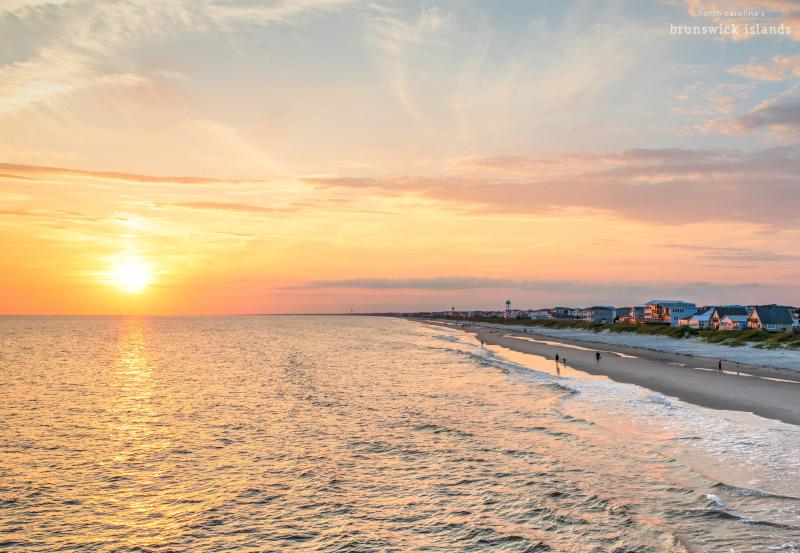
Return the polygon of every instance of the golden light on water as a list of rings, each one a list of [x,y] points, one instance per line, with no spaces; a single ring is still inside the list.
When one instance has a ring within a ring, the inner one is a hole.
[[[134,294],[142,293],[154,280],[153,272],[150,266],[142,260],[137,258],[128,258],[118,262],[112,269],[109,274],[111,282],[123,291],[127,293]]]

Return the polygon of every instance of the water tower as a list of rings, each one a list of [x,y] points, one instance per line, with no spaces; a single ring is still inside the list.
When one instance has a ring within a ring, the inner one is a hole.
[[[509,299],[510,300],[506,300],[506,312],[509,313],[511,312],[511,300]]]

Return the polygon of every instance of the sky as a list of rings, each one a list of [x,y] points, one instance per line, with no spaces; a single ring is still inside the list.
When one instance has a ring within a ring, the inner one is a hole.
[[[166,314],[357,312],[468,309],[536,308],[555,305],[639,305],[652,298],[682,299],[703,304],[800,303],[800,4],[792,0],[509,1],[187,0],[0,0],[0,314]],[[685,27],[734,29],[732,34],[676,34]]]

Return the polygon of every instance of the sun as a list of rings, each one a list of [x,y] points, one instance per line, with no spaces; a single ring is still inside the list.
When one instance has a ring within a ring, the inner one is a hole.
[[[153,281],[153,273],[146,263],[138,259],[127,259],[120,262],[114,266],[110,273],[110,279],[114,284],[127,293],[136,294],[140,293],[146,289]]]

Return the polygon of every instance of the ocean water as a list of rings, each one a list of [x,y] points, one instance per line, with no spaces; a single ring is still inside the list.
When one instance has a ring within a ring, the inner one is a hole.
[[[796,551],[800,545],[800,428],[743,414],[700,409],[640,388],[568,371],[554,375],[552,361],[497,348],[486,350],[462,332],[397,319],[356,317],[63,318],[59,317],[0,317],[0,551],[327,551],[334,552],[421,551],[562,552]]]

